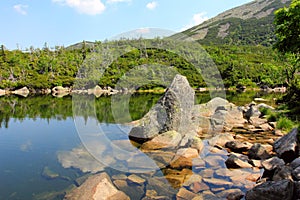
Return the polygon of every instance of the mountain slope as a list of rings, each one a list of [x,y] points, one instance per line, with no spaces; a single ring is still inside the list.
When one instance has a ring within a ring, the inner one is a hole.
[[[259,45],[269,46],[273,44],[275,40],[273,20],[274,20],[274,11],[289,4],[292,0],[256,0],[254,1],[224,12],[215,17],[208,20],[201,24],[182,32],[183,34],[179,33],[172,36],[174,38],[183,39],[187,39],[188,36],[199,41],[203,44],[222,44],[245,45]]]

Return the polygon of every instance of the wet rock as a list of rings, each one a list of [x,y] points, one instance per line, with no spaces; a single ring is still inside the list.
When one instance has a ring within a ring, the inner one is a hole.
[[[28,88],[27,87],[23,87],[23,88],[13,91],[12,90],[12,94],[21,95],[19,96],[27,97],[30,92]]]
[[[247,160],[237,156],[233,154],[231,154],[225,162],[225,163],[228,169],[229,168],[251,168],[252,166],[253,165],[249,164]]]
[[[294,128],[291,132],[277,140],[275,142],[273,146],[274,150],[277,154],[279,158],[281,158],[286,162],[288,163],[291,162],[299,156],[299,142],[297,137],[298,133],[298,129],[296,128]]]
[[[186,179],[183,185],[184,186],[188,187],[195,183],[203,182],[202,181],[202,176],[201,176],[197,174],[192,174],[188,179],[187,181]]]
[[[281,180],[279,181],[269,181],[261,184],[255,187],[247,192],[245,198],[247,200],[271,200],[269,199],[276,200],[291,200],[293,199],[294,185],[292,181],[290,180]]]
[[[262,165],[266,170],[271,171],[277,168],[285,165],[284,160],[281,159],[277,157],[272,157],[272,158],[265,160],[262,162]]]
[[[270,156],[268,152],[266,150],[264,146],[258,143],[257,143],[253,144],[253,145],[248,152],[248,154],[249,158],[254,159],[265,159],[270,158]]]
[[[205,190],[207,191],[202,192],[202,196],[204,200],[217,200],[221,198],[219,198],[209,190]]]
[[[225,144],[225,147],[230,149],[232,151],[238,153],[240,153],[248,151],[251,147],[252,144],[248,142],[242,142],[234,140],[235,141],[230,141]]]
[[[128,177],[124,174],[116,174],[118,175],[114,175],[113,174],[112,179],[117,180],[127,180]]]
[[[208,183],[209,184],[213,185],[217,187],[230,187],[234,184],[231,182],[227,181],[223,179],[211,178],[203,178],[204,182]]]
[[[173,130],[178,132],[182,134],[186,133],[187,130],[191,130],[191,121],[192,115],[191,115],[194,105],[194,90],[190,86],[185,76],[176,75],[173,81],[166,91],[164,95],[158,102],[140,121],[140,126],[134,127],[129,134],[131,139],[138,142],[142,142],[153,138],[159,134],[165,132]]]
[[[208,168],[203,169],[205,170],[200,171],[200,175],[204,178],[206,178],[213,177],[214,171],[215,170]]]
[[[54,179],[59,177],[60,175],[52,170],[47,166],[45,167],[44,168],[42,173],[43,174],[41,175],[47,179]]]
[[[184,188],[180,188],[179,192],[177,193],[176,198],[178,200],[190,200],[196,197],[197,195],[198,197],[198,195]]]
[[[173,148],[176,148],[181,140],[181,134],[175,131],[170,131],[163,133],[155,137],[151,140],[147,142],[144,143],[141,147],[142,150],[147,149],[145,150],[151,149],[155,150],[156,149]]]
[[[150,157],[156,163],[158,167],[163,168],[169,165],[175,156],[176,152],[173,152],[176,150],[170,150],[172,151],[166,150],[157,150],[145,151],[144,149],[144,153]]]
[[[233,136],[231,134],[227,133],[221,133],[223,134],[219,134],[209,139],[208,142],[211,146],[218,145],[222,146],[223,148],[227,142],[232,141],[234,140]]]
[[[178,170],[168,169],[164,169],[163,172],[170,185],[174,188],[179,188],[186,184],[188,178],[192,176],[193,172],[192,171],[188,169]]]
[[[208,190],[210,189],[208,185],[203,182],[195,182],[191,185],[190,186],[190,190],[194,192],[195,193],[199,193],[201,191]]]
[[[142,185],[137,184],[133,184],[129,181],[121,180],[116,180],[113,182],[116,186],[116,187],[130,197],[130,199],[141,199],[144,195],[144,185],[140,186]]]
[[[219,168],[220,166],[224,166],[225,168],[224,164],[225,160],[222,156],[218,155],[212,155],[214,154],[207,156],[204,158],[205,162],[210,166],[208,167],[215,168]]]
[[[173,160],[171,161],[170,166],[173,168],[192,167],[193,165],[193,159],[198,157],[199,155],[197,150],[192,148],[183,148],[178,150]]]
[[[126,194],[121,191],[117,190],[117,188],[112,184],[110,179],[108,175],[106,173],[102,173],[90,177],[79,187],[73,190],[64,197],[64,199],[69,200],[96,200],[100,199],[107,200],[128,200],[130,199]]]
[[[165,196],[169,198],[169,199],[173,199],[174,194],[176,194],[176,190],[169,184],[168,180],[162,177],[154,177],[149,179],[148,180],[148,184],[146,186],[148,191],[149,190],[155,190],[158,194],[158,196]]]

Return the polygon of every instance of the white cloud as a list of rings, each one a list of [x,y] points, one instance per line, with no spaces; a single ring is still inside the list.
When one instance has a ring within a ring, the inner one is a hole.
[[[27,11],[26,10],[28,7],[28,5],[18,4],[13,6],[14,10],[20,14],[25,15],[27,15]]]
[[[180,31],[183,31],[188,29],[192,27],[200,24],[209,19],[206,15],[208,13],[204,12],[199,13],[195,14],[194,14],[192,19],[190,23],[184,26]]]
[[[65,6],[68,6],[75,9],[77,11],[82,14],[94,15],[101,14],[105,9],[105,5],[100,1],[102,0],[51,0],[55,3],[58,3]]]
[[[152,10],[154,10],[158,5],[158,3],[154,1],[149,3],[145,6],[149,9]]]
[[[127,2],[131,2],[131,0],[107,0],[106,4],[107,3],[118,3]]]

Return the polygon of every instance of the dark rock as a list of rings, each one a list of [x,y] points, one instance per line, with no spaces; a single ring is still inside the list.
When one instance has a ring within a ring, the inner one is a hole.
[[[296,168],[292,171],[292,176],[293,176],[295,180],[300,181],[300,166]]]
[[[277,153],[278,157],[283,159],[286,163],[290,163],[291,162],[299,156],[299,142],[297,137],[298,133],[298,129],[296,128],[294,128],[291,132],[286,135],[275,141],[273,147],[275,152]]]
[[[225,163],[228,169],[229,168],[251,168],[252,166],[252,165],[248,163],[248,161],[237,156],[233,154],[231,154],[225,162]]]
[[[281,167],[285,165],[284,160],[281,159],[277,157],[273,157],[271,158],[266,160],[262,162],[262,166],[267,170],[270,171],[274,170],[279,167]]]
[[[265,147],[258,143],[257,143],[253,144],[253,145],[248,152],[248,154],[249,158],[254,159],[265,159],[270,158],[270,156],[266,149],[265,148]]]
[[[294,169],[300,166],[300,157],[298,158],[297,158],[290,163],[290,165],[292,168],[293,169]]]
[[[231,193],[227,196],[227,200],[239,200],[243,198],[244,197],[244,193],[240,192],[233,192],[235,193]]]
[[[295,199],[299,200],[300,198],[300,181],[295,181],[294,184],[294,188],[295,186],[294,191],[294,199]]]
[[[194,105],[194,98],[195,92],[190,86],[185,76],[176,75],[171,85],[167,88],[166,92],[162,98],[158,102],[144,117],[140,122],[140,126],[134,127],[129,134],[130,139],[135,141],[140,142],[146,141],[153,138],[159,134],[165,132],[173,130],[178,132],[182,134],[191,129],[191,115]]]
[[[227,189],[229,190],[225,190],[217,194],[218,197],[229,200],[239,200],[243,198],[244,196],[243,192],[239,189]]]
[[[242,142],[234,140],[235,141],[230,141],[225,144],[225,147],[228,148],[232,151],[237,153],[241,153],[249,150],[251,146],[251,143],[246,142]]]
[[[293,180],[292,175],[292,171],[291,167],[287,166],[283,165],[285,166],[276,167],[278,168],[276,169],[272,178],[273,181],[277,181],[287,179]]]
[[[293,198],[294,187],[294,183],[290,180],[281,180],[279,181],[269,181],[261,184],[248,191],[245,198],[247,200],[292,200]]]

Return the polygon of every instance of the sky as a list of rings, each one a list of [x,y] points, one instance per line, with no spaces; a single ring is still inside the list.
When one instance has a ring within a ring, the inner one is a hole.
[[[32,46],[38,48],[42,48],[46,42],[49,47],[60,46],[67,46],[82,41],[101,41],[112,38],[122,33],[134,30],[146,30],[146,28],[156,28],[175,32],[179,32],[196,25],[222,12],[235,7],[253,1],[251,0],[0,0],[0,20],[1,24],[0,35],[0,43],[10,50],[18,48],[24,50]]]

